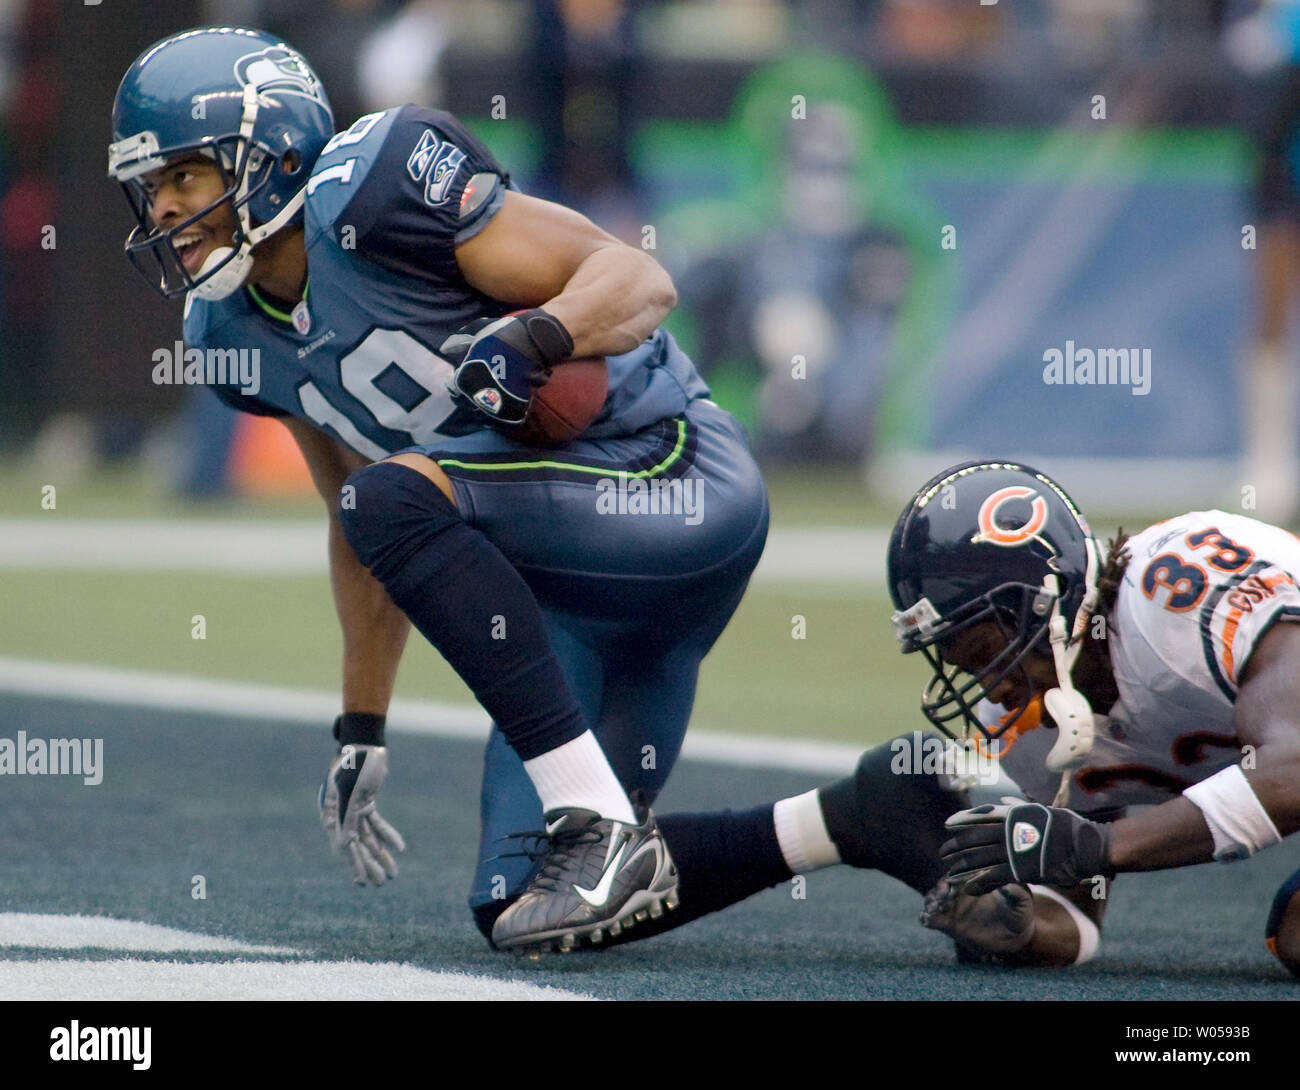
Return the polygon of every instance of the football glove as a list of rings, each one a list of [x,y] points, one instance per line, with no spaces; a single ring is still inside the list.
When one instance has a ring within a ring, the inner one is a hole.
[[[980,956],[1012,954],[1022,949],[1033,940],[1036,920],[1032,893],[1024,886],[1012,884],[1003,886],[980,896],[972,895],[944,878],[926,895],[920,920],[924,927],[947,933],[960,945]]]
[[[375,797],[386,775],[387,753],[385,746],[358,744],[344,744],[332,762],[320,790],[318,801],[321,823],[334,850],[347,860],[355,883],[379,885],[398,875],[398,868],[391,851],[405,851],[405,843],[400,834],[380,816],[376,808]]]
[[[554,366],[572,355],[574,343],[566,328],[547,312],[536,308],[510,314],[498,319],[471,323],[445,340],[440,348],[441,355],[456,366],[451,385],[452,394],[466,398],[473,407],[496,423],[514,427],[524,422],[534,391],[546,383]]]
[[[1037,883],[1063,888],[1071,887],[1096,876],[1113,877],[1115,872],[1109,861],[1110,829],[1068,809],[1019,802],[996,806],[987,804],[952,815],[945,823],[952,836],[940,849],[941,860],[948,866],[947,878],[975,897],[1011,883],[1026,885]]]

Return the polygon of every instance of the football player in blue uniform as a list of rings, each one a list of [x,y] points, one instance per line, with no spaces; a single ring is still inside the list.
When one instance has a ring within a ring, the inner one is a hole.
[[[736,422],[713,404],[690,362],[657,326],[675,296],[659,266],[570,211],[520,195],[487,150],[450,115],[409,105],[366,116],[336,135],[321,84],[293,49],[257,31],[207,27],[158,42],[131,65],[116,99],[109,174],[124,186],[139,221],[126,249],[165,296],[186,295],[187,368],[259,350],[258,382],[213,382],[214,393],[239,409],[282,418],[300,445],[329,510],[331,578],[344,635],[343,710],[334,727],[340,747],[321,792],[322,822],[359,883],[394,877],[401,837],[375,809],[388,762],[382,727],[410,619],[450,662],[495,719],[484,766],[482,840],[470,898],[478,926],[502,948],[607,943],[691,920],[801,872],[839,862],[885,870],[927,895],[926,922],[953,935],[967,955],[1037,963],[1082,960],[1095,948],[1100,907],[1088,882],[1111,872],[1256,851],[1296,826],[1283,752],[1294,725],[1277,697],[1297,675],[1291,626],[1263,622],[1295,614],[1294,547],[1260,524],[1188,525],[1185,555],[1165,551],[1122,586],[1119,549],[1099,569],[1095,543],[1065,495],[1042,475],[998,462],[957,468],[924,487],[897,526],[889,563],[901,642],[935,657],[927,716],[1015,746],[1004,758],[1031,799],[1057,801],[1043,775],[1056,744],[1092,718],[1069,692],[1111,711],[1094,736],[1096,767],[1072,772],[1088,814],[1136,789],[1170,787],[1182,773],[1206,788],[1115,826],[1115,836],[1066,808],[1001,808],[944,821],[972,801],[954,778],[917,762],[899,769],[888,746],[869,752],[849,779],[745,813],[651,815],[649,807],[673,765],[688,720],[699,662],[731,616],[762,548],[768,517],[763,487]],[[1140,667],[1194,660],[1176,623],[1194,569],[1216,584],[1200,696],[1219,718],[1236,703],[1236,733],[1282,755],[1265,776],[1241,777],[1206,744],[1174,751],[1170,770],[1161,732],[1179,729],[1167,707],[1154,734],[1124,712],[1142,703],[1141,686],[1107,672],[1105,643],[1061,644],[1056,618],[1078,637],[1079,617],[1148,606],[1168,637]],[[516,439],[533,389],[569,357],[608,356],[610,394],[593,427],[563,450],[533,450]],[[614,517],[600,514],[600,481],[698,482],[705,510]],[[1296,879],[1279,891],[1269,935],[1282,961],[1297,964]],[[1247,550],[1273,563],[1250,587],[1226,587]],[[510,853],[512,837],[539,831],[535,850]],[[1146,764],[1114,760],[1128,737]]]
[[[257,30],[212,26],[175,35],[148,48],[126,72],[114,104],[109,173],[125,189],[137,219],[126,253],[166,297],[185,296],[186,366],[205,367],[256,348],[257,382],[215,381],[213,392],[237,409],[281,418],[297,440],[329,511],[331,579],[344,636],[343,711],[334,728],[340,747],[321,792],[322,822],[358,882],[378,884],[395,875],[401,836],[379,816],[374,800],[387,772],[384,720],[410,620],[464,679],[495,721],[484,764],[481,855],[469,898],[479,927],[504,949],[591,944],[677,904],[678,874],[650,806],[674,764],[690,714],[699,663],[734,612],[765,541],[768,513],[765,489],[736,420],[713,404],[693,365],[658,324],[676,300],[670,279],[649,255],[622,244],[573,211],[520,194],[490,152],[450,114],[410,104],[368,115],[335,134],[326,94],[306,61],[287,45]],[[555,451],[530,448],[516,438],[534,390],[570,358],[607,356],[609,388],[602,413],[580,438]],[[660,490],[651,514],[599,501],[628,482]]]

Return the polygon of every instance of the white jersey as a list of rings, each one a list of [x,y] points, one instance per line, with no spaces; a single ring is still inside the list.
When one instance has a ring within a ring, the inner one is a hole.
[[[1235,734],[1234,706],[1241,673],[1259,639],[1279,620],[1300,620],[1300,539],[1287,531],[1241,516],[1213,510],[1186,514],[1154,525],[1129,540],[1130,560],[1107,623],[1110,658],[1120,698],[1105,716],[1096,716],[1096,740],[1090,756],[1072,773],[1067,807],[1084,812],[1165,801],[1243,757],[1242,744]],[[1001,748],[1001,766],[1032,800],[1050,804],[1060,784],[1060,776],[1047,770],[1044,761],[1056,737],[1055,730],[1017,729]],[[985,713],[1004,712],[986,702]]]

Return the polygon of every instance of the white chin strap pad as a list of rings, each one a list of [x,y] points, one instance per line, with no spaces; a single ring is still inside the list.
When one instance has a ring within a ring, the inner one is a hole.
[[[214,273],[192,290],[193,294],[204,300],[215,301],[225,299],[239,289],[246,281],[252,269],[253,259],[250,247],[245,243],[226,265]],[[232,254],[232,247],[218,247],[210,253],[199,270],[196,279],[203,277]]]
[[[1045,710],[1058,727],[1058,737],[1045,760],[1047,768],[1054,773],[1062,773],[1074,767],[1089,755],[1093,745],[1095,736],[1094,714],[1088,701],[1077,689],[1059,687],[1047,691],[1043,697]]]

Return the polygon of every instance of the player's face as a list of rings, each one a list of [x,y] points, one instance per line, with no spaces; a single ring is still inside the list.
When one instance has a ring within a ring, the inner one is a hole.
[[[226,181],[216,164],[204,156],[195,155],[176,160],[142,178],[141,183],[149,202],[150,215],[157,227],[166,230],[185,221],[219,199],[226,190]],[[204,218],[191,225],[174,238],[175,248],[187,272],[194,276],[213,249],[232,245],[237,221],[229,202],[223,202]]]
[[[941,643],[942,658],[969,675],[980,677],[981,684],[992,684],[996,679],[996,673],[990,671],[990,666],[1007,646],[1008,640],[998,623],[990,621],[972,627]],[[1058,683],[1053,662],[1049,656],[1031,652],[1023,660],[1024,670],[1013,670],[988,693],[989,700],[1010,710],[1025,706],[1034,695],[1055,687]]]

